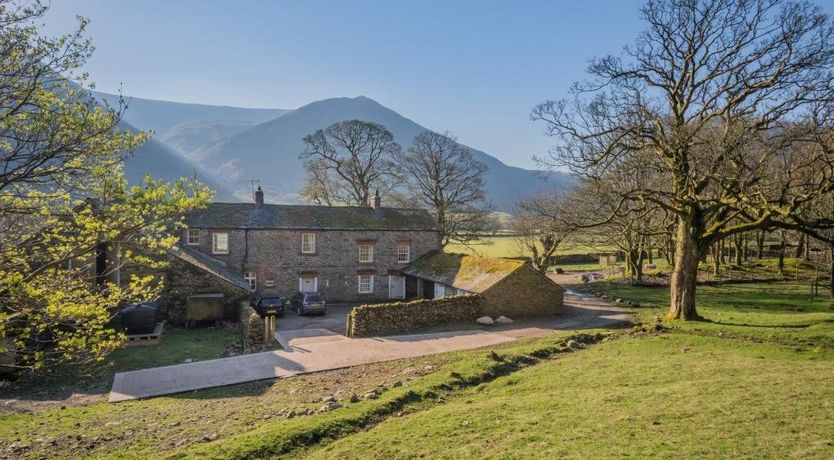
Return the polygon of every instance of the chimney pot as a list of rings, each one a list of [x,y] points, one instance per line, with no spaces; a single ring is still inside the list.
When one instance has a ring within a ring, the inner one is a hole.
[[[263,206],[264,204],[264,193],[261,187],[259,185],[257,189],[255,192],[255,202],[258,207]]]
[[[377,189],[372,199],[372,205],[371,207],[375,210],[380,208],[381,206],[381,199]]]

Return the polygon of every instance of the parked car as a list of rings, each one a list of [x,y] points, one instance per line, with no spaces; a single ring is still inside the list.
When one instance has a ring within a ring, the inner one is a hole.
[[[250,301],[250,305],[254,308],[259,315],[263,317],[267,310],[277,310],[277,315],[282,316],[284,312],[285,306],[288,302],[288,300],[276,293],[272,292],[265,292]]]
[[[326,313],[326,302],[319,292],[307,292],[305,293],[299,292],[291,298],[291,308],[299,315],[304,315],[309,313],[313,313],[323,315]]]

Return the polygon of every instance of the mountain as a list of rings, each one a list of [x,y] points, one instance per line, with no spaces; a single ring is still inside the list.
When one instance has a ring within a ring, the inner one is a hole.
[[[156,179],[170,181],[183,177],[196,177],[203,183],[216,191],[215,199],[225,201],[235,201],[236,199],[233,193],[222,184],[220,180],[211,173],[206,171],[201,167],[185,159],[158,140],[152,138],[139,146],[125,162],[124,169],[124,175],[130,185],[139,184],[147,174]],[[120,123],[120,128],[136,132],[136,128],[123,120]]]
[[[139,129],[145,131],[153,130],[157,136],[164,137],[174,128],[181,124],[212,120],[216,122],[227,121],[241,125],[250,126],[274,119],[290,111],[285,109],[271,109],[245,108],[174,102],[125,96],[124,100],[127,106],[122,119]],[[101,92],[92,92],[93,96],[100,101],[105,102],[112,107],[119,107],[120,96]]]
[[[403,148],[407,148],[416,135],[426,130],[426,128],[366,97],[361,96],[353,98],[334,98],[315,102],[240,132],[212,145],[206,145],[191,152],[185,157],[224,178],[224,184],[230,188],[242,199],[249,199],[251,185],[249,180],[259,179],[270,200],[281,202],[298,202],[298,192],[305,179],[302,163],[297,156],[304,150],[303,137],[338,121],[357,119],[380,123],[389,129]],[[490,167],[486,177],[486,188],[490,199],[497,210],[511,210],[518,199],[532,194],[544,186],[568,187],[571,182],[570,176],[564,173],[546,173],[509,166],[480,150],[471,149],[476,159]]]
[[[235,201],[235,197],[214,174],[183,156],[189,152],[215,143],[246,129],[289,112],[283,109],[256,109],[172,102],[132,97],[124,97],[127,107],[122,114],[121,127],[133,131],[154,131],[154,137],[139,147],[125,163],[125,176],[131,184],[139,183],[147,173],[156,179],[172,180],[182,177],[192,177],[196,174],[199,180],[217,191],[216,200]],[[119,107],[121,96],[98,92],[90,92],[96,100],[115,108]]]

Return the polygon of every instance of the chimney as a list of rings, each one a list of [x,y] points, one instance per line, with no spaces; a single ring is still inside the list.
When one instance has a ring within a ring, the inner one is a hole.
[[[377,189],[373,198],[372,199],[372,206],[371,204],[372,209],[376,210],[380,208],[381,206],[381,199],[378,192],[378,189]]]
[[[254,195],[255,197],[255,202],[258,207],[260,207],[264,205],[264,194],[261,187],[259,185],[256,190]]]

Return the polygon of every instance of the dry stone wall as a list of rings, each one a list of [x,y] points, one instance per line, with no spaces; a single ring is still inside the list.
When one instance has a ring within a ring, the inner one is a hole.
[[[479,317],[483,315],[483,301],[481,297],[472,295],[436,299],[386,303],[364,305],[354,308],[348,317],[346,335],[350,337],[365,337],[406,333],[428,328],[459,323],[472,323]]]

